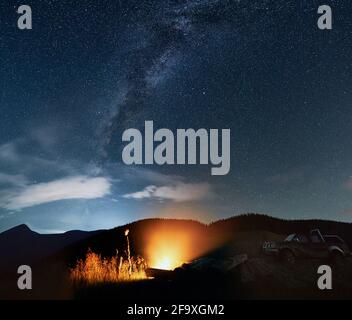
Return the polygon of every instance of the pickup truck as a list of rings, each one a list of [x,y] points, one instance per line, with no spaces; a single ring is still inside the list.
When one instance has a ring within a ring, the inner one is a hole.
[[[335,264],[340,264],[345,260],[343,259],[351,254],[347,245],[343,239],[336,235],[322,235],[319,229],[315,229],[306,234],[302,233],[290,234],[284,241],[274,242],[265,242],[262,249],[265,254],[278,256],[283,261],[289,263],[294,263],[297,258],[328,259]]]

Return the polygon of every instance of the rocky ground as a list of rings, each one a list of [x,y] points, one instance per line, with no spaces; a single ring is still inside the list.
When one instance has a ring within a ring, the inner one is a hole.
[[[339,266],[332,266],[332,290],[320,290],[317,285],[318,279],[321,275],[317,273],[319,265],[327,263],[323,261],[305,260],[298,260],[293,264],[285,264],[278,260],[271,257],[259,256],[250,259],[238,268],[238,272],[243,290],[243,298],[266,299],[352,299],[352,258],[346,259],[345,265]]]

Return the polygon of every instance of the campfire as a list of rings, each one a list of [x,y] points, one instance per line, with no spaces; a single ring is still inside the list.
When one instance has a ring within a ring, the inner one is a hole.
[[[148,279],[151,269],[172,270],[182,265],[195,259],[211,249],[216,243],[213,239],[205,238],[202,233],[204,229],[196,225],[185,224],[177,221],[171,226],[165,225],[161,219],[158,225],[154,225],[144,228],[138,239],[137,245],[133,246],[136,251],[142,253],[143,257],[131,255],[130,242],[130,232],[127,228],[124,233],[126,246],[121,253],[117,251],[115,255],[111,257],[102,257],[101,254],[88,250],[85,258],[78,260],[74,268],[70,269],[70,275],[72,282],[80,284],[87,284],[110,283]]]
[[[154,251],[156,252],[152,252],[149,254],[150,260],[150,267],[152,268],[166,270],[172,270],[186,262],[182,260],[182,256],[178,246],[171,246],[161,245]]]
[[[145,242],[146,244],[146,255],[148,258],[148,264],[152,269],[172,270],[191,260],[196,256],[195,249],[196,243],[193,242],[196,235],[189,230],[185,230],[180,226],[173,226],[173,228],[162,227],[156,228],[151,232],[147,233],[148,237]]]

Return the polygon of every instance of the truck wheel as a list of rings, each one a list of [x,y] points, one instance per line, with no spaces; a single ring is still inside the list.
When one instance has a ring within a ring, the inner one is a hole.
[[[281,254],[281,258],[283,262],[290,264],[294,264],[296,259],[295,260],[295,256],[291,250],[283,250]]]

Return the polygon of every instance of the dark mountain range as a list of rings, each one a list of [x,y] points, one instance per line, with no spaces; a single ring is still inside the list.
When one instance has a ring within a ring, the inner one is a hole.
[[[93,235],[66,247],[53,257],[57,260],[63,260],[71,266],[79,259],[84,257],[88,249],[107,257],[115,255],[117,249],[120,254],[125,254],[126,240],[124,233],[127,228],[130,232],[129,236],[132,255],[141,255],[150,260],[151,252],[160,250],[158,238],[161,237],[165,247],[177,249],[178,245],[182,247],[183,255],[183,260],[188,261],[207,254],[219,248],[224,248],[225,244],[233,241],[239,233],[244,232],[247,236],[251,235],[255,237],[256,232],[265,231],[273,234],[285,236],[291,233],[308,232],[312,229],[319,228],[323,234],[336,234],[343,238],[352,249],[352,224],[341,222],[322,220],[284,220],[260,214],[245,214],[217,221],[207,225],[191,220],[163,219],[148,219],[138,221]]]
[[[145,257],[150,256],[150,251],[159,251],[157,238],[162,236],[165,246],[172,246],[183,241],[182,247],[188,247],[182,258],[191,259],[203,255],[230,240],[240,231],[267,231],[281,235],[285,235],[296,232],[305,232],[319,227],[323,234],[336,234],[340,236],[352,247],[352,224],[341,222],[322,220],[285,220],[259,214],[246,214],[214,222],[208,225],[196,221],[188,220],[166,219],[150,219],[142,220],[108,230],[88,232],[80,231],[72,231],[61,234],[39,234],[31,230],[25,225],[20,225],[0,234],[0,254],[1,268],[21,264],[31,263],[50,256],[65,261],[71,265],[79,258],[83,258],[89,247],[93,252],[98,252],[104,256],[111,256],[116,254],[116,250],[123,254],[126,247],[126,240],[124,233],[126,229],[130,230],[129,236],[132,254],[139,254]]]
[[[51,255],[69,245],[83,239],[100,233],[101,231],[88,232],[82,231],[71,231],[61,234],[40,234],[31,230],[27,225],[19,225],[0,234],[0,270],[5,270],[14,266],[24,264],[30,264],[45,258]]]

